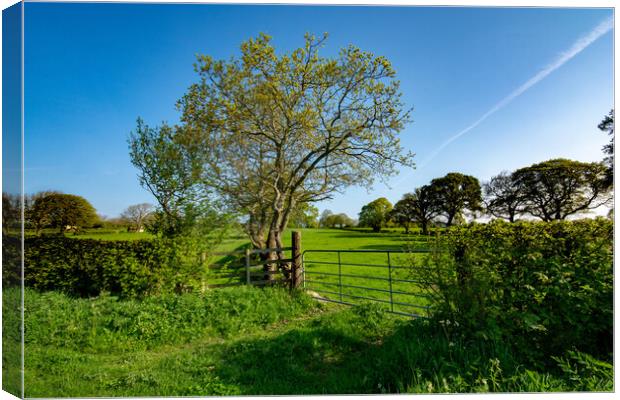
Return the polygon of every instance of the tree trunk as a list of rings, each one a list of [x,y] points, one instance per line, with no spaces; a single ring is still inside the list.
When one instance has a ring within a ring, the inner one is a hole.
[[[426,221],[422,221],[421,224],[422,230],[422,234],[424,235],[428,235],[428,223]]]
[[[278,265],[274,261],[278,259],[277,252],[270,251],[266,253],[266,260],[267,262],[264,266],[264,271],[266,272],[264,278],[267,281],[271,282],[275,280],[275,276],[272,272],[277,271]],[[278,247],[277,243],[280,235],[280,233],[274,230],[270,230],[267,243],[267,247],[272,249]]]
[[[455,215],[451,214],[449,215],[448,216],[446,226],[448,227],[452,226],[453,220]]]

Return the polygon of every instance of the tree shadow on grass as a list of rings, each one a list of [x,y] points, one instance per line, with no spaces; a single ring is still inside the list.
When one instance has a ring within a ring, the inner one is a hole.
[[[285,332],[279,336],[236,342],[223,352],[223,358],[215,372],[223,382],[234,383],[244,395],[296,395],[319,394],[354,394],[377,393],[384,391],[385,386],[377,384],[377,366],[390,360],[382,360],[386,355],[391,356],[398,352],[395,345],[400,340],[387,339],[391,349],[386,349],[382,335],[372,326],[365,327],[364,317],[358,316],[348,320],[332,321],[329,316],[314,321],[302,327]],[[390,336],[402,337],[404,333],[401,325]]]
[[[275,338],[241,342],[229,348],[218,374],[223,381],[234,381],[244,394],[303,394],[348,393],[358,392],[356,382],[352,379],[348,361],[342,359],[343,354],[352,355],[363,351],[367,344],[346,337],[336,332],[312,329],[291,331]]]
[[[421,320],[401,322],[387,333],[367,332],[357,335],[353,329],[374,331],[363,327],[363,317],[348,321],[350,328],[320,320],[306,327],[288,331],[278,336],[237,342],[222,352],[222,359],[215,371],[221,381],[236,386],[243,395],[368,394],[416,392],[427,392],[431,386],[435,390],[453,392],[465,392],[481,390],[477,376],[489,377],[491,372],[489,360],[498,358],[508,377],[516,372],[516,366],[508,355],[499,353],[491,347],[478,345],[472,347],[451,343],[434,327]],[[508,380],[501,386],[500,391],[513,391],[517,388]],[[442,390],[442,385],[460,374],[463,379],[452,382]]]

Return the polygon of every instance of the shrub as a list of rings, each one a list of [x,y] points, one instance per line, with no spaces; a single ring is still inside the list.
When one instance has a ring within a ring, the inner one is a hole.
[[[19,237],[10,235],[3,235],[2,240],[2,283],[3,289],[11,286],[20,285],[21,281],[21,240]]]
[[[560,355],[574,349],[609,359],[613,342],[613,225],[611,221],[601,218],[594,220],[509,223],[497,220],[487,224],[471,224],[450,229],[447,234],[437,240],[438,250],[427,258],[425,266],[418,265],[411,270],[434,301],[433,316],[449,334],[459,333],[475,339],[500,339],[512,344],[518,351],[532,361],[548,359],[547,355]]]
[[[160,242],[147,240],[125,241],[78,240],[58,236],[25,238],[25,255],[24,264],[25,284],[39,290],[57,290],[77,296],[95,296],[103,292],[130,297],[135,297],[151,293],[165,291],[171,289],[169,268],[174,259],[172,252]]]

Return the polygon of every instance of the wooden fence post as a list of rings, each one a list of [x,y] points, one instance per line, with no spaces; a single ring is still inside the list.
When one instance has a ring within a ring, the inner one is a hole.
[[[291,289],[298,288],[302,283],[302,275],[303,271],[302,258],[301,232],[297,231],[292,231],[292,246],[291,279]]]
[[[251,285],[250,265],[250,250],[251,249],[247,248],[245,250],[245,257],[246,277],[246,283],[247,285]]]

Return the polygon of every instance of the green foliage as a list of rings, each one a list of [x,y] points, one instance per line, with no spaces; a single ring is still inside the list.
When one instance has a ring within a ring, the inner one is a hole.
[[[411,270],[434,300],[434,318],[441,322],[447,332],[466,335],[477,340],[501,339],[511,344],[533,362],[538,362],[546,355],[559,355],[574,349],[607,359],[612,350],[613,294],[613,223],[606,219],[544,222],[519,222],[512,224],[497,220],[487,224],[475,224],[453,228],[436,243],[443,250],[436,252],[425,261],[428,267],[419,266]]]
[[[189,240],[195,244],[201,239],[208,239],[208,245],[212,246],[213,239],[223,236],[230,227],[231,217],[218,202],[212,199],[210,190],[201,183],[202,159],[195,143],[190,143],[183,137],[175,134],[175,129],[167,126],[155,129],[146,125],[139,119],[136,131],[131,133],[129,140],[131,161],[140,171],[139,182],[153,194],[159,205],[158,209],[152,213],[146,222],[143,217],[148,209],[147,204],[137,205],[142,210],[134,210],[130,208],[126,211],[137,226],[145,222],[147,230],[154,234],[173,240]]]
[[[133,297],[169,289],[167,269],[174,258],[172,251],[160,242],[140,240],[134,241],[119,241],[79,240],[62,237],[45,236],[25,238],[25,257],[24,262],[25,284],[40,290],[57,290],[78,296],[94,296],[104,292]]]
[[[136,130],[130,134],[129,141],[131,162],[139,171],[139,178],[140,184],[152,193],[159,205],[159,209],[154,217],[155,220],[151,226],[157,232],[169,237],[179,235],[191,220],[193,211],[192,204],[199,199],[205,199],[207,194],[202,186],[196,184],[200,174],[200,156],[196,152],[192,153],[184,150],[175,135],[175,129],[166,125],[160,128],[151,128],[138,118]]]
[[[322,214],[319,222],[321,227],[330,228],[337,228],[351,227],[355,225],[357,222],[344,213],[337,214],[333,214],[331,210],[325,210]]]
[[[25,239],[25,285],[41,290],[57,290],[77,296],[95,296],[105,292],[125,297],[140,297],[155,293],[183,292],[200,290],[208,283],[207,268],[215,239],[193,234],[174,238],[163,238],[152,240],[111,241],[57,237],[31,237]],[[8,270],[12,264],[7,263],[5,269],[13,277],[18,271]],[[7,250],[16,238],[5,238]],[[14,284],[19,281],[12,278]]]
[[[61,234],[67,229],[78,229],[92,226],[100,220],[93,207],[87,200],[80,196],[68,194],[53,193],[37,198],[29,211],[28,218],[33,221],[36,230],[47,227],[53,227],[59,229]]]
[[[291,228],[317,228],[319,225],[319,213],[318,208],[314,206],[307,203],[302,203],[297,206],[291,213],[289,220],[288,226]]]
[[[19,236],[3,235],[2,240],[2,287],[4,288],[12,286],[16,286],[21,284],[21,241]]]
[[[447,338],[434,321],[411,320],[384,313],[376,303],[348,308],[320,304],[300,293],[291,298],[287,291],[279,289],[232,288],[199,294],[152,297],[137,301],[104,296],[94,299],[75,299],[56,293],[41,293],[26,289],[26,308],[33,312],[26,314],[26,395],[31,397],[198,396],[230,395],[419,393],[436,392],[480,392],[613,390],[612,367],[585,354],[568,352],[552,360],[548,369],[527,368],[515,358],[509,346],[501,342],[469,341],[464,338]],[[19,289],[12,289],[4,293],[6,307],[19,305]],[[19,333],[19,319],[11,319],[6,327],[8,332]]]
[[[402,199],[397,202],[392,209],[389,214],[389,219],[397,224],[401,226],[405,229],[405,233],[409,233],[410,225],[416,221],[416,213],[414,212],[415,204],[415,199],[414,195],[410,194],[405,194]]]
[[[21,200],[19,195],[11,194],[4,192],[2,194],[2,231],[4,235],[8,234],[10,229],[20,229],[21,215]]]
[[[362,207],[362,209],[359,215],[359,226],[367,226],[372,228],[374,232],[379,232],[389,219],[390,212],[393,208],[391,203],[387,199],[382,197],[373,201]]]
[[[587,163],[565,159],[553,159],[516,170],[512,176],[512,185],[519,187],[525,199],[525,211],[534,216],[546,221],[565,219],[569,216],[588,211],[609,203],[612,198],[606,179],[606,167],[601,163]]]
[[[606,391],[613,391],[613,369],[611,365],[597,360],[586,354],[568,351],[565,356],[548,359],[550,366],[542,370],[538,368],[529,368],[521,362],[508,341],[472,340],[462,337],[447,337],[435,321],[414,320],[409,323],[400,325],[369,358],[373,360],[372,380],[382,393],[406,392],[415,393],[517,392],[581,391],[585,390]],[[567,363],[573,367],[566,369]],[[578,368],[575,360],[580,363]]]
[[[484,195],[485,211],[492,216],[499,218],[505,218],[510,222],[514,222],[518,216],[525,212],[527,199],[524,188],[516,182],[515,175],[507,172],[503,172],[491,178],[491,180],[483,185]]]
[[[414,193],[406,193],[403,197],[395,206],[391,213],[392,218],[401,225],[404,225],[406,234],[408,231],[409,223],[416,222],[421,226],[422,234],[427,235],[429,226],[439,214],[441,210],[440,203],[437,196],[436,187],[425,185],[415,189]]]
[[[568,351],[564,357],[551,357],[557,362],[557,366],[562,370],[564,380],[572,386],[572,390],[581,391],[609,391],[613,390],[613,367],[611,364],[598,360],[587,354],[573,351]]]
[[[178,295],[149,296],[139,300],[120,300],[116,297],[105,295],[89,299],[75,299],[57,292],[39,292],[27,288],[25,297],[28,310],[26,317],[26,345],[50,346],[65,349],[79,350],[88,353],[120,353],[127,350],[148,349],[164,344],[180,344],[208,335],[227,337],[274,323],[283,319],[295,317],[316,307],[316,302],[301,293],[290,294],[286,289],[275,288],[261,289],[250,287],[240,287],[214,290],[203,293],[189,293]],[[14,297],[20,293],[15,289],[11,289]]]
[[[207,55],[199,55],[195,67],[198,77],[177,105],[182,114],[180,126],[147,129],[140,121],[131,141],[133,163],[141,169],[141,180],[154,194],[165,193],[165,198],[184,194],[186,186],[215,192],[232,211],[248,217],[245,227],[255,248],[278,247],[291,215],[297,207],[329,198],[334,193],[350,185],[371,185],[376,176],[392,176],[400,165],[412,165],[412,154],[407,154],[400,145],[398,135],[410,118],[404,105],[395,71],[386,58],[349,46],[331,58],[321,57],[320,51],[326,39],[307,35],[301,47],[287,52],[277,52],[268,35],[261,34],[242,43],[239,57],[217,60]],[[187,159],[178,168],[166,162],[169,157],[173,163]],[[185,175],[176,178],[177,170]]]
[[[430,184],[432,196],[440,213],[445,217],[447,226],[451,226],[455,222],[462,218],[463,211],[468,210],[473,212],[481,210],[481,204],[482,200],[481,189],[478,179],[472,176],[459,173],[448,173],[446,176],[433,179]]]

